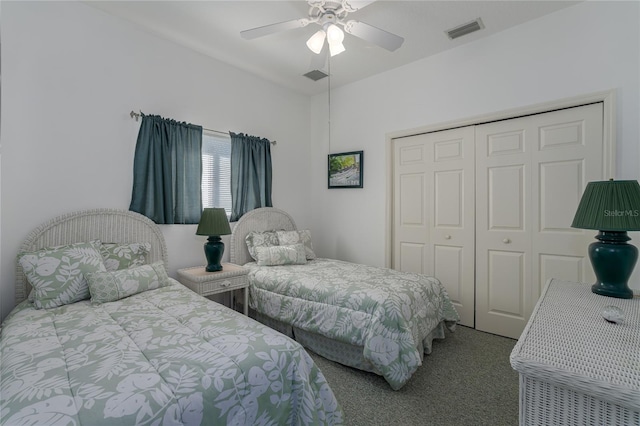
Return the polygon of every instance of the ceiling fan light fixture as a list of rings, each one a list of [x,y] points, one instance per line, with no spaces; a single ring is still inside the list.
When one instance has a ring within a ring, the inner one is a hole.
[[[334,56],[345,51],[346,50],[343,44],[341,43],[332,43],[334,44],[329,44],[329,46],[330,56]]]
[[[327,40],[329,45],[336,44],[342,44],[344,37],[344,32],[336,25],[332,24],[328,26],[326,32],[327,36]]]
[[[332,24],[327,27],[326,33],[327,35],[327,41],[329,45],[330,55],[334,56],[345,51],[345,48],[343,44],[344,37],[344,33],[337,25]]]
[[[309,38],[306,44],[310,50],[316,54],[320,54],[323,48],[324,42],[326,35],[325,31],[321,29]]]
[[[355,20],[347,20],[348,15],[359,10],[377,0],[306,0],[310,7],[307,18],[295,19],[245,30],[240,32],[241,37],[248,40],[262,37],[282,31],[286,31],[304,27],[313,24],[320,26],[322,30],[317,32],[307,40],[307,47],[318,55],[317,58],[321,57],[326,58],[323,52],[325,45],[323,40],[327,40],[332,57],[346,50],[342,42],[346,33],[383,48],[392,52],[399,48],[404,42],[404,38],[363,22]]]

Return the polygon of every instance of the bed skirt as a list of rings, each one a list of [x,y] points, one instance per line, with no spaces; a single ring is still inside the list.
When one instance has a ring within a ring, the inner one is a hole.
[[[369,361],[364,358],[363,351],[363,346],[358,346],[334,340],[321,335],[303,330],[267,316],[250,308],[250,316],[258,321],[295,340],[311,351],[325,358],[338,363],[364,371],[371,372],[382,376]],[[445,321],[441,321],[421,343],[418,349],[421,355],[421,361],[424,357],[424,354],[430,354],[432,350],[432,343],[434,339],[445,339]]]

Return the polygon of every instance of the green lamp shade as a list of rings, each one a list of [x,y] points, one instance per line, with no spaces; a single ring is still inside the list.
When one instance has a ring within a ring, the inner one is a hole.
[[[214,272],[222,270],[221,261],[224,251],[224,244],[221,240],[220,235],[226,235],[231,234],[231,231],[225,210],[222,208],[204,208],[196,233],[196,235],[205,235],[209,236],[208,240],[204,245],[204,249],[207,262],[206,271],[210,272]]]
[[[640,231],[640,186],[637,181],[611,181],[588,182],[571,226],[575,228],[600,230],[595,241],[589,245],[588,254],[597,279],[591,288],[593,293],[605,296],[628,299],[633,297],[633,292],[628,286],[628,281],[634,269],[638,256],[638,251],[636,247],[626,242],[630,240],[626,231]]]
[[[196,233],[196,235],[216,236],[232,234],[227,217],[226,212],[224,208],[204,208]]]
[[[575,228],[590,229],[605,231],[640,231],[640,186],[636,180],[622,180],[618,181],[610,180],[608,181],[588,182],[571,226]]]

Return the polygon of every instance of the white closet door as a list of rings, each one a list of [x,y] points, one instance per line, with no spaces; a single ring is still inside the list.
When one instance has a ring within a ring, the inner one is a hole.
[[[531,298],[537,301],[548,279],[553,278],[576,282],[595,283],[595,276],[587,253],[588,245],[595,241],[594,237],[598,231],[577,229],[570,227],[583,192],[588,182],[608,179],[613,176],[605,175],[603,133],[603,104],[599,103],[577,108],[573,108],[536,116],[537,146],[532,153],[533,175],[532,179],[533,209],[537,214],[532,237],[532,244],[535,255],[532,261],[532,293]],[[536,302],[529,310],[532,311]]]
[[[442,282],[460,315],[462,325],[474,327],[474,246],[475,240],[474,196],[474,130],[471,126],[463,128],[403,138],[394,141],[394,267],[399,270],[422,273],[434,276]]]
[[[591,281],[593,274],[587,255],[587,247],[593,239],[593,233],[569,227],[587,181],[604,179],[602,159],[603,140],[602,131],[602,104],[591,105],[476,126],[476,326],[480,330],[514,338],[519,338],[538,299],[542,286],[547,279],[553,277],[576,281]]]
[[[531,280],[531,244],[532,214],[530,198],[531,160],[529,152],[530,137],[534,132],[531,117],[492,123],[476,127],[476,287],[476,329],[514,338],[528,319],[526,307],[531,302],[528,290]]]
[[[394,157],[393,220],[393,230],[392,267],[397,270],[424,274],[429,272],[427,265],[427,246],[430,239],[430,229],[428,225],[427,208],[427,200],[431,195],[428,189],[427,180],[428,148],[424,139],[424,134],[410,137],[394,140],[393,153]]]

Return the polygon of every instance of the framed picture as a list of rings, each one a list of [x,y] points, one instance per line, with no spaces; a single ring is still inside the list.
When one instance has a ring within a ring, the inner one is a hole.
[[[353,151],[344,153],[328,154],[328,188],[363,188],[363,151]]]

